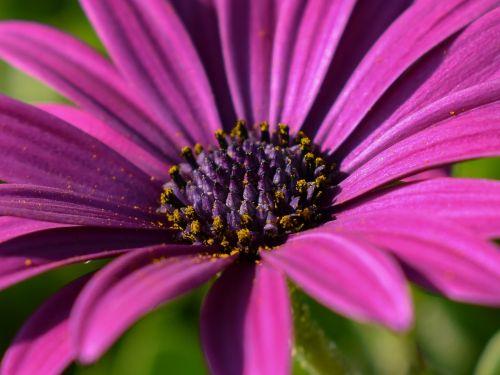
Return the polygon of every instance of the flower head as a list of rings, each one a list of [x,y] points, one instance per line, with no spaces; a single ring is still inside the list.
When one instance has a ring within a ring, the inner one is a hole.
[[[215,134],[219,147],[203,150],[201,145],[195,146],[195,153],[187,146],[180,151],[186,162],[170,167],[170,181],[164,184],[158,212],[166,218],[170,227],[180,230],[178,238],[196,244],[217,245],[221,254],[231,254],[234,250],[242,256],[258,259],[260,249],[276,245],[285,240],[289,234],[304,230],[319,224],[328,217],[327,212],[335,192],[335,168],[314,152],[309,138],[301,133],[291,142],[288,126],[280,123],[276,132],[271,136],[267,122],[260,124],[259,131],[248,129],[245,122],[239,120],[229,135],[219,129]]]
[[[81,0],[82,6],[108,50],[111,61],[70,36],[45,26],[23,22],[0,23],[0,57],[50,84],[79,106],[52,104],[35,107],[4,97],[0,98],[0,179],[7,183],[0,185],[0,287],[5,287],[45,271],[71,263],[117,256],[112,262],[94,274],[75,281],[44,304],[25,325],[2,361],[2,374],[59,373],[73,360],[89,363],[97,360],[133,322],[156,307],[216,277],[202,307],[201,328],[203,348],[213,374],[289,374],[293,336],[287,277],[327,307],[356,320],[382,324],[395,330],[405,330],[412,324],[412,311],[405,278],[456,300],[500,306],[500,257],[497,246],[488,241],[500,235],[500,185],[496,181],[449,178],[441,167],[461,160],[500,155],[499,2],[492,0],[410,1],[142,0]]]

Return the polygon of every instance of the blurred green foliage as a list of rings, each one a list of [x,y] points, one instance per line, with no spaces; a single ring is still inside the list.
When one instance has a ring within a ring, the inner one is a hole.
[[[297,291],[303,308],[315,328],[323,331],[322,343],[335,346],[335,352],[362,374],[398,375],[403,374],[464,374],[489,375],[500,374],[500,319],[500,310],[455,303],[413,287],[416,315],[416,323],[413,330],[403,335],[397,335],[380,327],[358,324],[333,313]],[[204,288],[159,309],[136,324],[102,360],[90,367],[72,366],[66,374],[90,375],[207,374],[200,346],[198,332],[198,316]],[[22,323],[41,302],[63,285],[79,275],[96,269],[103,262],[93,262],[51,272],[18,285],[0,293],[0,351],[4,352]],[[102,47],[75,0],[1,0],[0,5],[0,19],[31,19],[59,27],[77,36],[103,51]],[[28,102],[63,101],[61,97],[40,83],[0,63],[0,92]],[[454,167],[454,174],[458,176],[483,177],[500,179],[500,161],[496,159],[466,162]],[[297,350],[295,374],[315,373],[314,366],[303,365],[304,359]],[[299,345],[309,345],[310,335],[302,331],[299,336]]]

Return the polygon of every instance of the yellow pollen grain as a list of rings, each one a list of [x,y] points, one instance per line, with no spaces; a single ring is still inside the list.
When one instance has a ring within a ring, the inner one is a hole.
[[[243,214],[241,217],[241,221],[243,225],[247,225],[251,223],[252,221],[252,217],[248,214]]]
[[[325,165],[325,163],[324,159],[320,157],[316,157],[315,162],[316,167],[318,167],[324,165]]]
[[[179,166],[175,165],[171,167],[170,166],[169,173],[172,177],[173,176],[177,174],[179,174],[180,170]]]
[[[198,155],[202,153],[203,151],[204,150],[202,145],[198,143],[196,145],[195,143],[194,150],[196,155]]]
[[[305,208],[298,213],[307,221],[309,221],[312,217],[313,213],[311,209],[307,207]]]
[[[182,147],[181,151],[181,155],[184,156],[191,154],[192,154],[191,148],[189,146],[185,146],[183,147]]]
[[[224,223],[221,217],[220,216],[216,216],[213,221],[213,225],[212,226],[214,230],[218,232],[223,230],[224,228]]]
[[[217,139],[220,138],[224,137],[226,134],[224,130],[220,129],[219,129],[215,131],[215,136]]]
[[[300,140],[300,146],[301,150],[309,150],[311,147],[311,139],[307,137],[302,137]]]
[[[172,214],[168,215],[167,216],[168,220],[170,221],[178,224],[179,223],[182,221],[182,217],[181,213],[179,209],[175,209]]]
[[[196,216],[196,212],[193,206],[189,205],[184,209],[184,213],[189,220],[194,220]]]
[[[279,221],[280,225],[285,229],[289,229],[293,228],[293,222],[292,218],[288,215],[284,215],[286,216],[281,217]]]
[[[276,200],[281,201],[283,201],[285,198],[285,194],[281,191],[277,191],[276,190],[275,195]]]
[[[284,133],[288,133],[289,129],[288,125],[287,125],[283,123],[280,123],[278,124],[279,132],[283,134]]]
[[[301,139],[305,137],[307,137],[304,131],[298,131],[295,138],[296,143],[300,143]]]
[[[238,242],[243,243],[245,243],[251,240],[252,237],[251,234],[250,230],[245,228],[246,229],[241,229],[237,231]]]
[[[300,180],[298,180],[296,184],[297,191],[300,193],[305,193],[305,192],[307,188],[307,184],[306,180],[302,179]]]
[[[239,139],[245,138],[247,134],[246,127],[246,122],[243,120],[238,120],[236,123],[235,127],[233,128],[231,132],[231,136],[241,138]]]
[[[313,153],[309,152],[304,155],[304,160],[308,163],[313,163],[311,162],[315,159],[315,155]]]
[[[315,183],[318,188],[320,188],[325,185],[326,181],[326,177],[324,175],[320,175],[315,179]]]
[[[190,227],[191,229],[191,233],[195,235],[199,234],[201,231],[201,225],[200,221],[196,220],[193,220],[191,223]]]
[[[260,131],[265,132],[269,131],[269,123],[265,121],[261,123],[260,124]]]
[[[163,192],[160,197],[161,204],[164,205],[168,203],[173,198],[174,194],[173,189],[171,188],[165,188]]]

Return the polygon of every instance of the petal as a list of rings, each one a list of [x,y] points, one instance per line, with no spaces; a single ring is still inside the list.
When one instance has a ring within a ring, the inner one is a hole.
[[[67,227],[67,225],[61,225],[61,224],[32,220],[14,217],[2,216],[0,219],[0,242],[7,241],[13,238],[27,234],[47,229],[62,227]]]
[[[500,8],[485,15],[465,29],[458,37],[433,51],[402,77],[380,101],[359,127],[347,143],[351,147],[356,146],[343,161],[343,168],[347,171],[352,170],[377,153],[398,141],[434,123],[444,119],[450,114],[462,113],[500,98],[499,80],[500,74],[500,41],[497,37],[500,31]]]
[[[268,120],[269,112],[272,49],[278,10],[281,5],[279,0],[244,0],[237,2],[230,0],[215,0],[219,22],[223,53],[227,77],[237,115],[247,120],[250,125],[261,121]]]
[[[303,130],[308,134],[314,135],[317,129],[331,108],[335,100],[354,70],[370,48],[395,19],[411,4],[413,0],[372,0],[368,1],[357,1],[329,68],[326,76],[305,124]]]
[[[112,64],[88,46],[74,38],[55,29],[46,26],[28,22],[9,21],[0,23],[0,57],[15,66],[45,82],[106,123],[135,143],[157,156],[176,158],[177,151],[170,146],[177,138],[169,136],[168,127],[157,123],[143,110],[136,97],[132,96],[131,92]]]
[[[41,109],[58,117],[103,143],[124,157],[147,174],[165,182],[168,176],[166,165],[167,160],[162,161],[121,134],[108,125],[87,112],[71,106],[58,104],[43,104],[37,106]]]
[[[84,277],[70,284],[49,299],[32,315],[19,332],[3,358],[0,371],[1,375],[30,375],[34,374],[55,375],[61,374],[74,358],[74,352],[70,340],[68,328],[68,319],[72,305],[88,278]]]
[[[202,66],[187,32],[170,3],[160,0],[111,0],[104,2],[100,0],[81,0],[81,4],[103,41],[117,66],[157,116],[168,122],[190,142],[205,141],[220,125],[217,110],[209,84]]]
[[[339,184],[341,190],[336,199],[337,205],[387,183],[427,169],[463,160],[500,155],[500,134],[498,124],[500,120],[500,104],[497,103],[474,110],[461,116],[453,117],[434,126],[405,139],[383,151],[351,174]]]
[[[112,227],[145,228],[157,228],[159,216],[137,206],[133,207],[115,202],[57,189],[31,185],[0,184],[0,215],[4,215],[67,224]]]
[[[18,236],[12,239],[0,243],[0,289],[3,289],[27,279],[56,268],[71,264],[90,261],[96,259],[114,257],[124,252],[138,248],[171,241],[172,237],[167,232],[136,230],[138,231],[101,228],[79,227],[67,227],[42,230],[36,232]]]
[[[477,233],[486,237],[500,237],[500,181],[473,179],[445,178],[437,178],[430,180],[396,187],[392,189],[378,192],[366,197],[362,200],[342,209],[336,216],[340,217],[367,212],[378,212],[390,209],[407,209],[413,212],[430,213],[434,216],[453,220],[472,229]]]
[[[97,273],[87,285],[77,300],[71,316],[71,331],[74,338],[79,360],[89,364],[99,358],[120,335],[138,319],[160,305],[203,284],[229,264],[234,258],[216,258],[195,254],[205,249],[192,245],[168,245],[136,251],[121,257]]]
[[[213,91],[219,109],[219,113],[227,130],[235,124],[236,116],[234,110],[223,60],[221,42],[219,32],[217,15],[215,9],[214,0],[193,0],[189,1],[181,0],[171,0],[172,4],[175,8],[184,25],[189,33],[205,69]]]
[[[394,82],[416,61],[432,49],[475,19],[498,5],[496,0],[479,0],[473,1],[453,0],[437,3],[433,0],[423,0],[414,3],[403,15],[398,18],[371,49],[351,77],[339,98],[325,120],[315,140],[326,148],[333,151],[347,138],[377,101]]]
[[[263,253],[263,259],[285,272],[295,282],[308,293],[333,310],[357,320],[380,323],[398,331],[408,329],[412,321],[411,303],[404,277],[396,263],[389,257],[370,245],[347,236],[334,233],[326,228],[318,228],[290,238],[279,250]]]
[[[432,213],[409,212],[401,209],[366,213],[343,217],[326,226],[337,233],[346,233],[364,237],[375,244],[392,252],[410,271],[411,276],[419,283],[438,291],[450,298],[459,301],[490,305],[500,306],[500,253],[497,247],[481,238],[475,233],[460,225],[434,217]]]
[[[291,356],[292,334],[291,309],[288,291],[284,276],[264,263],[258,266],[242,262],[233,265],[223,273],[210,290],[203,305],[201,320],[201,335],[203,347],[211,373],[215,375],[236,375],[240,374],[251,375],[282,375],[289,374],[291,370]]]
[[[303,122],[317,94],[356,1],[352,0],[294,0],[285,3],[280,10],[276,28],[272,61],[271,80],[271,109],[270,122],[274,124],[281,122],[289,123],[295,132]]]
[[[7,182],[43,185],[110,199],[123,199],[132,204],[153,206],[157,205],[157,196],[161,189],[160,183],[151,181],[150,177],[120,155],[95,139],[63,121],[36,108],[5,97],[0,97],[0,179]]]
[[[409,176],[401,181],[408,182],[412,182],[425,180],[444,177],[449,177],[451,174],[451,166],[444,166],[446,167],[442,167],[428,170]]]

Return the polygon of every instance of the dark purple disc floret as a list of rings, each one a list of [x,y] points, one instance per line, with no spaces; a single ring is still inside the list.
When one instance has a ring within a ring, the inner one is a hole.
[[[287,235],[316,225],[323,220],[322,209],[330,201],[334,188],[333,178],[335,166],[325,161],[316,150],[310,139],[301,131],[291,140],[288,125],[280,124],[272,135],[266,122],[260,124],[260,132],[247,128],[244,121],[238,121],[229,135],[220,129],[215,135],[219,146],[205,150],[199,143],[194,148],[184,147],[181,153],[186,162],[170,167],[171,180],[164,184],[159,212],[165,214],[171,226],[180,231],[180,239],[199,244],[218,245],[222,253],[238,252],[256,257],[260,248],[272,246],[282,241]]]

